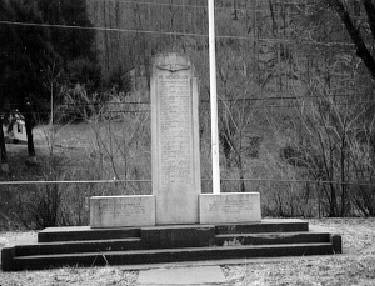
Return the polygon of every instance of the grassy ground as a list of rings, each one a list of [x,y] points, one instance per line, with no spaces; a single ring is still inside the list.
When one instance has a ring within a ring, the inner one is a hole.
[[[221,266],[227,281],[226,285],[375,285],[375,218],[369,219],[336,219],[310,220],[310,229],[314,231],[327,231],[342,234],[343,240],[344,254],[335,256],[319,256],[295,257],[261,260],[239,260]],[[48,285],[136,285],[139,271],[130,269],[126,266],[86,268],[70,267],[55,270],[45,271],[0,272],[0,285],[39,285],[43,286]],[[36,232],[5,232],[0,234],[0,247],[17,243],[30,243],[36,240]],[[176,267],[172,265],[159,267]]]

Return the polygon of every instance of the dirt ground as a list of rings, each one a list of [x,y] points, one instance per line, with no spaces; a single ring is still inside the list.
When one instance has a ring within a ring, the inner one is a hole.
[[[244,259],[232,261],[220,262],[213,262],[219,265],[225,276],[226,282],[214,285],[375,285],[375,218],[359,219],[335,219],[309,220],[311,231],[327,231],[342,234],[344,255],[327,256],[286,257],[273,259],[258,259],[248,260]],[[56,270],[42,271],[0,272],[0,285],[39,285],[43,286],[50,285],[137,285],[138,273],[146,269],[131,269],[127,266],[108,266],[90,268],[68,267]],[[9,245],[23,243],[32,243],[36,241],[36,232],[2,232],[0,236],[0,248]],[[177,265],[152,265],[153,268],[157,267],[170,268]],[[197,263],[183,265],[179,264],[178,267],[189,267]]]

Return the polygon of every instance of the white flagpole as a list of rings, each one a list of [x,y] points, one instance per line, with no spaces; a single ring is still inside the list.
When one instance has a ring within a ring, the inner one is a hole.
[[[210,102],[211,124],[211,148],[212,160],[213,182],[213,194],[220,194],[220,176],[219,153],[219,145],[218,122],[218,111],[217,107],[216,84],[216,76],[215,43],[215,31],[214,8],[214,0],[208,0],[209,27],[209,53],[210,75]]]

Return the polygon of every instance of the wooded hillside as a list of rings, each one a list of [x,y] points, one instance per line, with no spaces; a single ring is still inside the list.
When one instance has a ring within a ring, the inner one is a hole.
[[[294,216],[343,215],[375,215],[374,177],[374,88],[371,61],[374,42],[375,12],[373,1],[273,0],[215,0],[217,74],[220,126],[222,191],[261,191],[263,215]],[[173,51],[188,55],[195,66],[200,83],[200,118],[202,191],[211,192],[208,61],[208,27],[207,0],[106,0],[66,1],[18,0],[20,7],[6,0],[0,8],[0,25],[4,48],[1,83],[3,97],[3,112],[18,106],[25,96],[33,94],[36,123],[44,126],[50,118],[49,98],[52,90],[54,101],[54,129],[36,127],[35,131],[46,130],[44,140],[48,151],[37,151],[38,165],[31,168],[12,164],[12,155],[22,166],[22,158],[7,145],[11,171],[3,179],[97,180],[114,178],[121,181],[114,184],[86,184],[19,186],[36,191],[32,200],[28,192],[19,201],[31,201],[33,215],[23,206],[15,210],[16,198],[12,194],[14,187],[7,186],[6,198],[9,202],[5,217],[17,212],[20,221],[33,220],[39,225],[83,223],[87,218],[83,208],[85,196],[92,194],[150,193],[150,165],[149,66],[152,55]],[[16,101],[8,93],[20,94],[12,89],[18,78],[25,79],[30,72],[35,79]],[[29,49],[29,38],[41,39],[33,43],[42,46],[43,57]],[[24,73],[18,72],[27,61],[31,68]]]

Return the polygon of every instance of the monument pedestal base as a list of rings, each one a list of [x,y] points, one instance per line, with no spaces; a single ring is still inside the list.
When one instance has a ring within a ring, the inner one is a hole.
[[[90,227],[95,228],[122,227],[135,226],[156,226],[155,213],[155,195],[134,195],[132,196],[95,196],[90,198]],[[232,193],[210,194],[203,194],[199,195],[199,224],[206,224],[241,223],[252,222],[258,222],[261,220],[260,203],[260,197],[258,192],[230,192]]]
[[[199,198],[200,220],[200,224],[238,223],[259,221],[261,220],[260,201],[260,197],[259,192],[230,192],[232,193],[210,194],[201,194]]]

